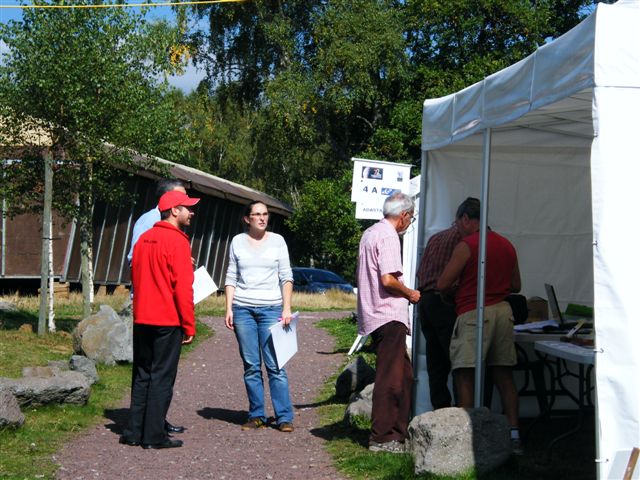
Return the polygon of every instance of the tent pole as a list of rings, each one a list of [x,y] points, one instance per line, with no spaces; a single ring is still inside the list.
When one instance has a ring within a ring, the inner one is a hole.
[[[478,408],[482,406],[483,402],[484,372],[482,357],[483,347],[483,329],[485,289],[486,253],[487,229],[488,205],[491,151],[491,129],[487,128],[484,132],[483,146],[481,200],[480,229],[480,242],[478,256],[477,301],[476,360],[474,394],[474,407]]]
[[[412,408],[412,417],[423,413],[430,410],[430,393],[428,383],[428,374],[426,370],[426,341],[422,333],[420,325],[419,306],[415,305],[414,310],[412,338],[412,360],[415,383],[414,381]],[[428,152],[422,149],[421,154],[421,175],[419,197],[418,224],[418,231],[416,261],[416,266],[420,265],[422,255],[425,247],[426,207],[427,200],[426,200],[428,156]],[[421,286],[417,282],[416,289]]]

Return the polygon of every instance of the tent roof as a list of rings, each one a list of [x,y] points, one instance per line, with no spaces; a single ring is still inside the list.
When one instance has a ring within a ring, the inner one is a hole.
[[[640,39],[618,38],[618,32],[625,30],[623,26],[640,18],[640,0],[621,0],[614,5],[598,4],[596,11],[581,23],[565,34],[540,48],[523,60],[451,95],[425,101],[423,107],[422,150],[433,150],[458,141],[482,130],[508,124],[508,129],[525,127],[581,136],[593,137],[592,106],[592,87],[597,86],[640,86],[640,80],[634,70],[634,55],[626,53],[640,50]],[[620,68],[615,71],[598,72],[597,54],[602,51],[621,57]]]

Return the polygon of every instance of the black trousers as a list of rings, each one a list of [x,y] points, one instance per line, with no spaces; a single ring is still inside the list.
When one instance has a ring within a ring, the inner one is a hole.
[[[131,396],[128,428],[124,431],[123,436],[129,440],[149,444],[156,444],[164,442],[168,437],[164,427],[165,418],[171,402],[181,348],[182,334],[182,327],[163,327],[148,325],[134,324],[133,335],[133,362]]]
[[[370,439],[375,442],[384,443],[394,440],[404,441],[407,437],[411,403],[411,396],[413,381],[413,372],[406,348],[406,326],[400,322],[392,321],[378,328],[371,333],[374,348],[376,352],[376,371],[375,382],[372,400],[372,425]]]
[[[419,304],[421,327],[422,332],[426,340],[426,350],[427,370],[429,377],[430,398],[434,409],[446,408],[452,406],[452,396],[448,387],[448,380],[451,369],[451,364],[449,354],[449,347],[456,318],[455,306],[443,303],[441,296],[433,290],[422,292]]]

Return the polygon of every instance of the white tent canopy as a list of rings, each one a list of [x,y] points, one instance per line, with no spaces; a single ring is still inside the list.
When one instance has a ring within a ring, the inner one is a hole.
[[[640,320],[637,280],[640,274],[640,255],[636,253],[640,231],[633,202],[640,174],[640,0],[621,0],[614,5],[598,4],[596,11],[568,33],[541,48],[522,61],[450,96],[424,101],[422,142],[423,158],[422,179],[421,252],[430,235],[450,225],[457,205],[468,196],[481,197],[483,167],[490,170],[487,220],[492,228],[512,240],[518,252],[525,296],[544,295],[544,282],[555,284],[561,305],[567,301],[594,305],[596,318],[597,447],[599,478],[621,478],[632,448],[640,445]],[[483,155],[485,137],[491,140],[485,151],[491,155]]]

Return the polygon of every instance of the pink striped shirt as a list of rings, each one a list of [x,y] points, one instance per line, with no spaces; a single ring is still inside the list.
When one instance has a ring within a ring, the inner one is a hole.
[[[397,275],[398,281],[403,282],[402,271],[402,260],[399,235],[387,220],[383,219],[365,231],[360,241],[357,271],[358,301],[358,334],[367,335],[389,322],[398,321],[406,325],[409,334],[408,300],[403,297],[394,296],[385,290],[381,282],[382,275],[387,274]]]

